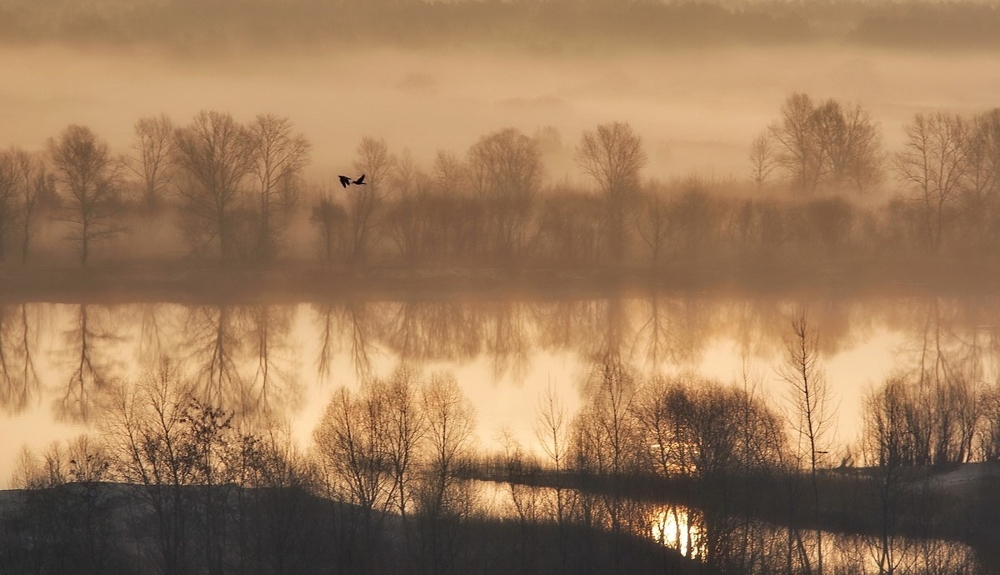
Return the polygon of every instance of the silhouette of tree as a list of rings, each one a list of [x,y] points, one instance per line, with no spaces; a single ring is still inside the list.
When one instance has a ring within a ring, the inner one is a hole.
[[[455,153],[444,150],[437,150],[433,166],[433,179],[438,191],[445,195],[458,195],[469,193],[469,167],[462,162]]]
[[[417,498],[421,524],[419,532],[423,543],[425,570],[430,573],[454,573],[460,547],[459,534],[455,528],[456,522],[468,517],[473,503],[467,484],[459,479],[460,465],[473,451],[475,416],[474,408],[462,392],[453,376],[439,373],[431,376],[430,381],[422,388],[421,405],[426,421],[424,448],[426,452],[424,467],[425,473],[420,485]]]
[[[845,108],[832,99],[816,108],[812,121],[818,137],[826,177],[834,186],[849,186],[856,192],[864,194],[880,183],[882,176],[882,167],[885,159],[880,131],[868,112],[858,104],[850,105]]]
[[[487,221],[486,236],[491,254],[509,263],[522,255],[527,245],[531,212],[535,196],[540,187],[544,169],[536,142],[514,128],[507,128],[482,137],[469,148],[468,156],[473,188],[478,196],[485,204]]]
[[[369,180],[365,186],[353,186],[348,190],[347,201],[347,211],[350,223],[349,248],[352,263],[359,264],[365,261],[373,245],[377,240],[377,231],[381,223],[382,212],[387,193],[387,179],[396,163],[396,158],[390,154],[385,140],[368,136],[363,138],[357,149],[358,158],[354,164],[355,169],[362,172]]]
[[[142,192],[142,205],[151,212],[160,207],[174,180],[174,166],[172,162],[175,151],[175,128],[170,118],[163,113],[158,116],[145,117],[138,120],[134,127],[133,155],[126,158],[125,164],[135,177],[139,179]]]
[[[19,209],[19,191],[18,187],[21,183],[20,168],[16,159],[16,151],[12,149],[0,151],[0,263],[6,259],[7,240],[12,234],[12,228],[14,227]]]
[[[966,139],[964,144],[967,167],[962,185],[960,215],[962,222],[959,228],[971,246],[987,250],[994,244],[1000,225],[1000,108],[971,118]]]
[[[21,262],[25,263],[28,258],[31,241],[36,231],[36,222],[44,209],[55,204],[56,198],[56,175],[48,171],[43,154],[26,152],[22,150],[13,151],[21,180],[17,213],[17,221],[20,243]]]
[[[110,154],[108,144],[99,139],[88,127],[73,125],[65,129],[58,139],[49,139],[49,154],[59,173],[58,181],[67,197],[67,210],[58,218],[72,225],[66,239],[78,245],[81,265],[87,265],[92,242],[111,238],[123,231],[116,217],[119,211],[116,186],[119,173],[119,162]]]
[[[290,119],[268,114],[258,116],[248,127],[254,174],[258,185],[256,192],[259,206],[260,228],[257,235],[257,258],[269,262],[277,253],[287,222],[279,219],[284,214],[279,210],[292,208],[297,201],[298,180],[302,169],[307,164],[310,145],[304,136],[293,134]]]
[[[819,526],[822,511],[819,484],[819,472],[824,456],[829,450],[829,434],[833,421],[834,414],[830,404],[830,390],[819,360],[819,341],[817,332],[808,322],[806,314],[802,309],[791,321],[793,336],[786,340],[786,353],[784,362],[779,368],[779,374],[788,386],[788,396],[792,406],[789,416],[789,423],[797,438],[796,455],[809,472],[811,485],[813,510],[816,522],[816,572],[821,574],[823,570],[822,530]]]
[[[156,546],[164,574],[177,575],[188,572],[192,564],[187,491],[183,488],[196,482],[198,461],[184,437],[187,432],[185,408],[193,388],[179,376],[175,365],[163,362],[136,385],[119,387],[103,426],[112,456],[115,473],[124,481],[141,486],[141,498],[152,508],[155,519]]]
[[[235,121],[230,114],[213,111],[201,111],[191,124],[175,132],[176,148],[175,161],[187,178],[179,183],[178,191],[183,201],[183,208],[188,216],[187,229],[188,238],[196,248],[203,249],[217,240],[221,259],[228,260],[235,256],[237,238],[236,213],[245,190],[246,179],[253,169],[253,143],[246,128]]]
[[[663,262],[668,241],[673,230],[673,226],[670,218],[671,212],[667,199],[657,187],[653,184],[647,192],[638,198],[638,208],[635,214],[636,230],[650,252],[650,263],[654,268]]]
[[[751,144],[749,157],[751,172],[751,180],[758,192],[763,191],[765,184],[770,176],[778,166],[774,141],[767,131],[756,136]]]
[[[910,196],[920,205],[924,245],[932,253],[940,252],[949,209],[956,202],[968,169],[967,150],[963,144],[968,136],[968,124],[960,116],[939,113],[928,116],[917,114],[912,123],[905,126],[906,139],[903,150],[895,157],[895,166],[903,182],[909,187]]]
[[[331,192],[327,189],[323,189],[318,200],[311,209],[310,220],[317,230],[319,236],[321,252],[325,261],[329,264],[334,262],[338,253],[343,247],[345,234],[347,230],[348,215],[343,206],[333,200]]]
[[[777,158],[779,163],[790,176],[794,185],[803,192],[810,193],[815,191],[823,174],[823,159],[821,155],[821,149],[813,121],[815,106],[812,100],[808,95],[797,93],[788,97],[781,108],[779,122],[771,125],[768,130],[769,135],[775,142],[778,148]]]
[[[576,160],[583,171],[595,181],[604,196],[606,204],[609,248],[611,260],[616,263],[622,262],[628,240],[627,216],[632,207],[632,201],[639,190],[641,169],[647,165],[648,159],[639,136],[634,133],[628,123],[615,122],[599,125],[596,132],[584,132],[576,151]]]

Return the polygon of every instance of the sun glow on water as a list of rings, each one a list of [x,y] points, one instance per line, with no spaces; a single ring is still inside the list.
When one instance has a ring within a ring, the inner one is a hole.
[[[691,512],[687,508],[675,506],[656,509],[651,516],[651,533],[654,539],[666,546],[679,551],[683,556],[691,558],[701,558],[704,554],[704,549],[702,543],[702,532]]]

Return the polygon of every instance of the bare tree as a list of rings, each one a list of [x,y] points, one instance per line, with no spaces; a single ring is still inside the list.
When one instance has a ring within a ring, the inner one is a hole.
[[[641,196],[639,202],[640,208],[635,212],[636,230],[649,251],[652,266],[659,265],[665,255],[668,240],[673,229],[669,202],[657,184],[651,184],[646,193]]]
[[[257,257],[266,262],[275,256],[285,229],[274,220],[280,216],[279,209],[293,207],[298,198],[294,191],[301,171],[308,161],[309,143],[302,134],[293,134],[290,119],[269,114],[259,115],[248,128],[253,160],[253,170],[258,186],[256,192],[258,198],[260,223],[257,240]]]
[[[780,120],[769,127],[767,133],[755,139],[751,149],[751,160],[755,181],[760,185],[772,167],[769,157],[790,176],[793,185],[801,192],[813,193],[823,184],[838,187],[847,186],[859,193],[868,192],[881,181],[884,156],[880,131],[868,112],[858,104],[844,106],[832,99],[818,105],[807,95],[799,93],[788,96],[780,111]]]
[[[957,199],[968,168],[967,153],[964,143],[968,136],[968,123],[959,116],[939,113],[928,116],[917,114],[912,123],[905,126],[906,139],[903,150],[895,157],[895,167],[901,179],[910,188],[910,196],[921,206],[924,242],[928,250],[937,253],[941,248],[948,210]]]
[[[438,150],[435,157],[433,168],[433,179],[438,192],[447,195],[454,195],[468,192],[469,178],[468,167],[452,152],[444,150]]]
[[[343,237],[347,229],[348,215],[344,207],[333,199],[333,193],[325,186],[319,192],[319,198],[311,208],[310,219],[318,234],[321,252],[325,261],[329,264],[334,262],[343,242]]]
[[[829,434],[833,421],[833,410],[830,405],[830,390],[819,359],[819,344],[818,333],[808,322],[806,314],[803,309],[791,320],[792,336],[786,342],[786,353],[784,362],[779,369],[779,374],[788,386],[788,393],[792,408],[788,419],[797,439],[797,454],[809,471],[816,524],[816,545],[817,573],[822,574],[823,566],[822,531],[819,527],[821,515],[819,481],[819,470],[824,456],[829,450]]]
[[[26,263],[30,249],[30,243],[35,231],[35,223],[39,216],[46,201],[51,201],[55,196],[55,175],[48,171],[42,153],[29,153],[18,149],[15,153],[21,179],[18,215],[18,234],[20,238],[21,263]]]
[[[574,430],[575,454],[577,469],[603,482],[606,487],[600,497],[600,508],[613,534],[613,560],[617,571],[622,560],[620,538],[637,524],[638,518],[633,514],[635,502],[625,496],[625,486],[629,476],[638,471],[640,462],[646,450],[637,420],[633,413],[638,382],[626,366],[617,360],[608,359],[596,365],[588,385],[589,400],[575,422]]]
[[[180,183],[178,191],[185,203],[184,208],[190,218],[189,238],[198,246],[207,246],[218,239],[220,257],[225,260],[230,259],[235,252],[235,212],[245,192],[245,179],[253,168],[252,142],[246,129],[234,120],[231,115],[214,111],[201,111],[190,125],[175,131],[176,147],[175,161],[188,177],[188,181]]]
[[[422,504],[424,512],[439,517],[462,512],[463,502],[458,499],[461,493],[457,486],[456,472],[459,462],[471,453],[475,418],[474,408],[462,392],[453,376],[446,374],[434,374],[423,389],[421,403],[426,419],[426,435],[428,475]]]
[[[18,187],[21,181],[15,149],[0,151],[0,262],[5,261],[7,240],[12,234],[11,230],[14,226],[19,209],[19,198]]]
[[[583,171],[595,181],[606,199],[610,254],[613,261],[621,262],[627,242],[626,216],[632,199],[639,190],[640,170],[649,162],[641,140],[628,123],[615,122],[599,125],[596,132],[584,132],[576,151],[576,161]]]
[[[780,120],[768,128],[768,133],[777,146],[777,162],[789,174],[794,185],[802,191],[809,193],[815,191],[823,174],[823,160],[813,120],[815,109],[812,99],[806,94],[797,93],[788,97],[780,110]]]
[[[390,154],[385,140],[366,136],[357,147],[358,158],[354,164],[355,169],[366,175],[366,185],[354,185],[348,191],[348,204],[347,211],[350,223],[350,249],[351,261],[356,264],[364,262],[370,250],[377,239],[376,235],[387,191],[387,180],[396,162],[396,158]]]
[[[967,167],[962,185],[961,214],[964,218],[963,225],[965,235],[990,250],[994,243],[1000,220],[1000,109],[995,109],[971,119],[964,145]]]
[[[132,153],[126,160],[126,165],[133,175],[139,179],[142,191],[142,204],[149,210],[154,210],[160,206],[173,180],[173,166],[171,161],[175,150],[174,125],[169,116],[162,115],[142,118],[135,123]]]
[[[426,472],[420,487],[418,498],[422,525],[420,535],[424,545],[428,573],[449,573],[454,571],[455,558],[458,552],[458,535],[454,528],[455,522],[468,516],[473,504],[467,485],[458,476],[460,462],[471,454],[473,447],[474,409],[451,374],[433,374],[422,392],[421,405],[426,418],[425,463]]]
[[[377,389],[384,397],[387,418],[386,453],[392,469],[397,508],[404,523],[407,517],[407,510],[412,497],[415,470],[418,463],[419,452],[418,448],[426,432],[426,422],[419,401],[420,383],[415,372],[405,368],[399,368],[387,380],[378,382]]]
[[[152,508],[154,513],[157,545],[164,573],[172,575],[188,572],[190,565],[187,504],[184,487],[195,482],[197,475],[196,462],[185,446],[185,403],[191,388],[180,378],[173,364],[163,362],[155,373],[147,375],[140,384],[131,388],[120,387],[103,426],[110,448],[117,477],[124,481],[142,486],[142,497]]]
[[[78,245],[81,264],[86,266],[92,242],[109,239],[121,231],[121,227],[116,220],[117,210],[116,186],[120,163],[110,154],[108,144],[99,138],[86,126],[71,125],[56,139],[49,139],[49,153],[60,174],[59,180],[68,196],[68,204],[66,212],[60,219],[71,224],[73,229],[65,238]]]
[[[907,466],[913,464],[916,446],[909,428],[908,413],[912,400],[910,387],[904,378],[888,378],[882,386],[869,392],[864,399],[862,451],[872,487],[876,494],[878,504],[879,530],[875,539],[874,554],[880,573],[893,574],[899,568],[904,559],[898,531],[900,520],[905,508],[903,500]]]
[[[529,224],[534,198],[541,184],[544,169],[536,142],[514,128],[507,128],[482,137],[470,148],[468,153],[474,189],[486,206],[488,222],[487,235],[493,254],[503,259],[510,260],[521,255],[527,243]]]
[[[749,157],[751,172],[751,180],[756,187],[758,192],[762,191],[768,179],[777,167],[777,163],[776,152],[774,142],[769,133],[765,131],[755,137],[751,144]]]
[[[560,401],[554,386],[551,382],[539,399],[534,428],[535,434],[547,459],[548,466],[553,474],[553,483],[554,499],[547,510],[551,521],[555,521],[558,531],[558,549],[560,572],[566,571],[568,561],[569,543],[567,529],[572,518],[574,499],[574,492],[566,486],[566,473],[572,469],[571,454],[571,433],[570,422],[567,418],[564,405]]]
[[[393,476],[387,461],[383,441],[387,435],[384,398],[365,388],[357,397],[343,387],[334,395],[314,433],[314,437],[329,475],[334,491],[341,500],[358,505],[365,514],[366,524],[370,527],[385,514],[393,503]]]
[[[880,131],[868,112],[858,104],[850,105],[845,108],[833,100],[829,100],[815,110],[813,120],[827,173],[832,183],[837,186],[849,186],[858,193],[868,192],[881,181],[883,164],[885,159]]]

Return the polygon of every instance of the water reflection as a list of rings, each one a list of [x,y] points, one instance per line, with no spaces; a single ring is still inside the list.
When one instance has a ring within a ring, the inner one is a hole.
[[[121,362],[117,359],[120,346],[125,342],[126,337],[122,335],[120,321],[115,317],[117,310],[100,306],[76,305],[69,327],[62,334],[63,343],[62,354],[70,372],[62,394],[55,400],[55,418],[62,421],[87,422],[94,416],[93,412],[98,405],[101,393],[105,391],[121,366]]]
[[[920,518],[908,498],[892,510],[892,521],[906,520],[891,538],[866,535],[865,525],[851,527],[862,535],[818,534],[795,483],[777,471],[795,466],[782,459],[783,425],[778,414],[781,398],[772,373],[788,332],[788,314],[803,302],[725,297],[644,294],[632,297],[551,300],[379,301],[351,300],[299,305],[15,304],[0,307],[0,437],[0,478],[9,478],[17,448],[26,443],[40,452],[53,437],[77,436],[86,426],[96,430],[109,406],[120,406],[152,376],[175,405],[188,405],[187,394],[234,417],[234,429],[270,422],[291,421],[288,433],[302,447],[308,446],[334,391],[342,388],[344,413],[353,414],[360,404],[346,400],[394,380],[392,373],[448,373],[449,393],[440,406],[457,405],[448,398],[469,397],[475,408],[460,404],[470,431],[468,441],[490,449],[500,443],[510,461],[557,461],[541,483],[528,466],[505,468],[509,483],[490,483],[502,497],[502,515],[521,525],[565,526],[609,533],[612,558],[628,552],[622,541],[639,536],[656,540],[720,571],[743,573],[808,572],[820,555],[829,558],[834,572],[955,572],[973,564],[967,547],[919,538],[910,518]],[[838,299],[810,302],[811,322],[817,327],[828,375],[840,403],[841,446],[857,440],[862,399],[880,398],[868,391],[892,373],[906,392],[899,401],[927,449],[906,463],[956,463],[968,460],[975,446],[1000,444],[973,440],[961,414],[987,412],[967,409],[980,398],[997,398],[999,297],[998,298]],[[652,476],[687,486],[682,495],[670,500],[654,490],[642,492],[627,479]],[[401,496],[385,508],[437,505],[445,497],[440,491]],[[746,378],[734,387],[710,382],[738,377],[745,360],[763,374],[758,385]],[[877,496],[867,492],[843,500],[877,507]],[[463,510],[470,497],[455,486]],[[769,506],[755,495],[769,489]],[[154,378],[167,365],[172,377]],[[522,542],[526,561],[531,542]],[[576,473],[571,484],[562,472]]]
[[[788,330],[788,313],[803,302],[771,298],[641,293],[589,299],[527,300],[498,298],[485,301],[335,301],[305,305],[196,305],[156,304],[100,305],[10,304],[0,307],[0,407],[9,418],[30,414],[36,426],[51,421],[89,425],[99,413],[110,381],[133,381],[166,358],[196,384],[199,396],[245,418],[287,414],[303,426],[297,436],[307,439],[312,415],[294,415],[325,403],[333,384],[354,385],[405,365],[453,370],[479,408],[481,438],[495,438],[499,424],[496,406],[528,401],[533,408],[538,390],[553,382],[569,406],[578,405],[594,361],[621,361],[644,376],[655,373],[699,372],[726,380],[736,376],[744,359],[754,364],[767,381]],[[849,431],[858,427],[863,390],[894,372],[906,372],[930,388],[953,389],[956,381],[995,386],[1000,368],[1000,297],[947,298],[936,296],[923,298],[855,298],[807,302],[839,401],[841,442],[853,441]],[[507,421],[522,444],[533,444],[532,409],[519,409],[525,421]],[[8,437],[16,446],[33,435],[10,421]],[[765,380],[763,392],[770,402],[781,400]],[[47,414],[38,411],[39,404],[52,408]],[[0,469],[9,469],[9,460],[2,460]]]
[[[32,305],[31,316],[27,304],[0,306],[0,408],[9,415],[21,414],[38,396],[40,391],[40,379],[35,365],[34,352],[38,344],[38,307]]]
[[[666,546],[679,551],[683,557],[702,559],[706,557],[699,520],[693,511],[681,506],[674,505],[654,511],[652,521],[651,534],[654,540]]]
[[[637,524],[633,533],[653,540],[711,568],[712,572],[756,574],[812,572],[808,556],[816,553],[809,548],[811,542],[795,529],[741,516],[716,516],[713,521],[702,511],[682,505],[637,503],[649,519],[643,524]],[[980,569],[973,550],[964,544],[936,539],[893,536],[887,548],[881,536],[825,531],[823,535],[825,566],[831,573],[864,575],[870,574],[905,573],[916,575],[978,573]],[[522,522],[539,521],[556,523],[555,517],[542,511],[554,508],[557,491],[550,487],[532,487],[516,483],[473,481],[473,485],[483,510],[492,516]],[[574,489],[566,489],[561,495],[575,501],[573,521],[585,520],[587,494]]]

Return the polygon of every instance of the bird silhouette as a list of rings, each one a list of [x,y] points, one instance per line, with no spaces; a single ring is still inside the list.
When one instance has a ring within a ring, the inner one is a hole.
[[[359,178],[353,181],[352,183],[356,185],[367,185],[364,181],[365,177],[365,174],[362,174]]]
[[[347,188],[352,182],[351,178],[347,177],[348,176],[339,175],[339,180],[342,186],[342,187]]]

